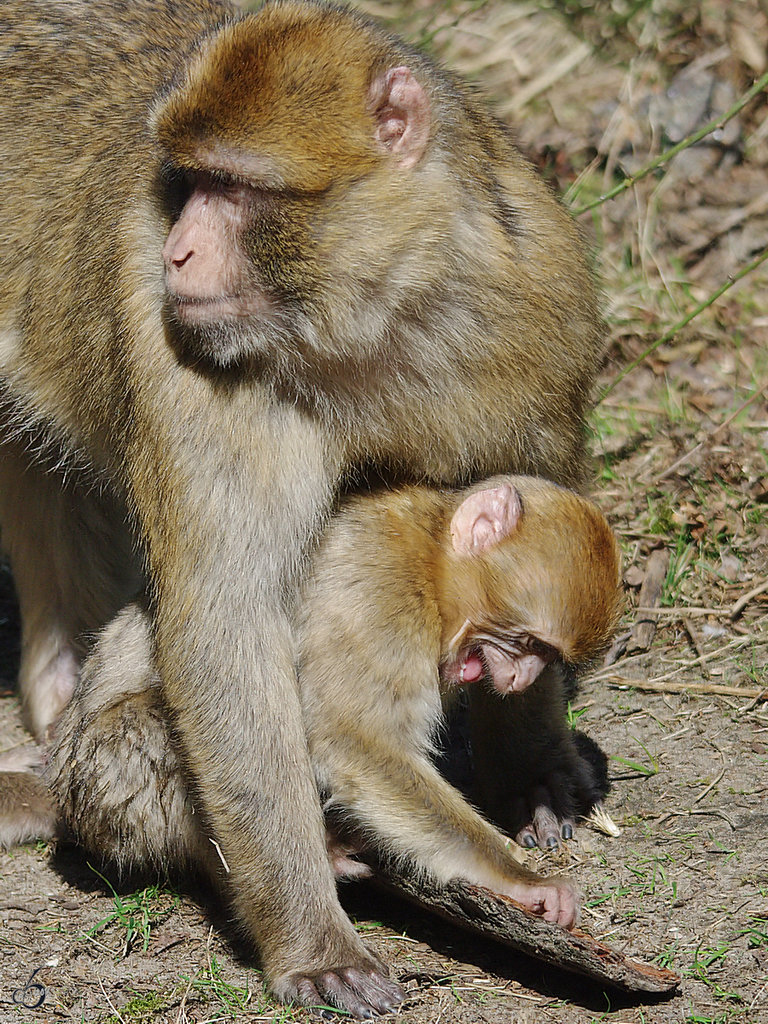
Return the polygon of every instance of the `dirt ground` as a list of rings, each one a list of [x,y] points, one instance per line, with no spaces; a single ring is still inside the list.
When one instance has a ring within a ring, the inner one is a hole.
[[[719,119],[767,69],[768,17],[760,0],[686,2],[609,0],[538,3],[369,0],[364,6],[481,84],[502,117],[514,124],[522,146],[577,212],[631,174],[638,183],[578,218],[595,249],[610,328],[610,347],[592,424],[596,497],[619,535],[624,551],[628,610],[612,660],[585,680],[570,713],[612,756],[608,811],[621,832],[615,837],[581,826],[564,865],[584,894],[583,925],[591,934],[629,954],[673,969],[683,977],[679,993],[665,1000],[631,999],[477,939],[359,883],[344,888],[345,903],[367,939],[409,991],[398,1017],[404,1022],[719,1024],[768,1022],[768,781],[768,272],[768,218],[768,100],[765,89],[703,142],[644,175],[648,162],[709,121]],[[0,854],[0,1024],[58,1021],[109,1022],[306,1021],[310,1013],[274,1005],[265,995],[250,952],[239,944],[225,912],[204,894],[123,885],[117,893],[77,850],[39,846]],[[2,585],[0,751],[24,740],[11,690],[18,633],[5,579]],[[663,342],[622,379],[620,373],[659,339]],[[663,583],[654,591],[648,570],[661,565]]]

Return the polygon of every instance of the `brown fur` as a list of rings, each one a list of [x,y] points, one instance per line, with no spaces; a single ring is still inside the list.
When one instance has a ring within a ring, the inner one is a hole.
[[[399,997],[344,916],[335,893],[301,720],[289,612],[305,559],[331,507],[340,482],[362,465],[397,478],[456,484],[514,467],[577,483],[583,468],[582,420],[602,341],[594,294],[575,228],[502,131],[456,80],[355,14],[321,4],[277,1],[253,17],[207,0],[61,3],[8,0],[0,12],[3,42],[0,156],[6,170],[0,200],[0,343],[4,436],[18,446],[3,470],[2,531],[20,591],[25,635],[21,675],[27,722],[42,736],[72,688],[84,642],[134,593],[133,544],[146,570],[159,676],[187,768],[230,867],[227,890],[245,932],[257,942],[274,992],[306,1001],[326,999],[359,1013],[388,1009]],[[275,311],[189,334],[169,312],[161,253],[186,198],[172,191],[184,167],[233,175],[250,190],[223,253]],[[256,90],[240,70],[258,58],[271,70]],[[30,511],[40,506],[54,518],[39,527]]]
[[[572,925],[576,909],[572,891],[562,881],[540,879],[520,867],[520,854],[437,773],[430,760],[442,718],[441,699],[450,704],[457,686],[444,667],[458,656],[450,641],[457,620],[472,622],[459,647],[471,653],[479,635],[506,639],[532,635],[589,659],[609,641],[619,608],[619,555],[611,531],[596,508],[577,495],[540,480],[516,477],[486,484],[510,483],[523,494],[523,520],[484,553],[455,556],[449,537],[450,518],[462,497],[414,487],[351,502],[327,529],[303,592],[298,633],[300,691],[313,767],[327,806],[384,857],[401,859],[443,881],[460,876],[508,894],[551,919]],[[85,847],[120,866],[203,870],[215,878],[218,861],[209,824],[181,763],[152,663],[147,615],[137,606],[129,606],[102,634],[84,669],[81,685],[58,725],[48,775],[71,831]],[[356,869],[333,842],[330,853],[345,874]],[[524,610],[537,586],[540,591],[530,618]]]

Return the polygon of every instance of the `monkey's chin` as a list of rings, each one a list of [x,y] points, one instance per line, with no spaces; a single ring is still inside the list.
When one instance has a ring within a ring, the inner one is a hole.
[[[266,308],[256,312],[244,309],[242,303],[227,297],[202,300],[181,300],[168,293],[166,300],[166,316],[171,327],[169,339],[182,361],[202,368],[206,365],[213,369],[226,369],[260,360],[287,344],[286,329],[279,325],[280,317]]]

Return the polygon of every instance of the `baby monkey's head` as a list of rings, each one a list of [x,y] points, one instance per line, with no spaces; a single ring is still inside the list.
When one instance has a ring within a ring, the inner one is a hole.
[[[466,492],[451,520],[446,545],[446,568],[441,582],[440,601],[445,623],[445,650],[440,673],[445,683],[469,683],[487,678],[501,694],[523,692],[556,657],[574,665],[592,660],[610,643],[621,610],[620,553],[615,536],[599,508],[579,495],[540,478],[514,476],[494,478]]]

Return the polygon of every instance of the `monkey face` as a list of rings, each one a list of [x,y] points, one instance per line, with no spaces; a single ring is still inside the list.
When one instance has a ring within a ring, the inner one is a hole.
[[[168,314],[180,329],[188,350],[204,355],[221,367],[240,360],[245,354],[256,356],[282,350],[302,335],[301,311],[310,302],[316,284],[313,272],[312,246],[308,225],[311,201],[224,174],[199,170],[186,172],[170,197],[178,211],[163,250]]]
[[[354,361],[363,363],[389,342],[384,310],[393,308],[390,269],[402,266],[402,239],[392,245],[392,212],[411,170],[422,160],[430,136],[431,110],[426,91],[409,67],[390,67],[403,55],[389,37],[362,30],[353,18],[308,4],[285,18],[277,5],[225,28],[191,61],[186,76],[157,101],[150,122],[172,176],[185,183],[170,203],[172,224],[163,252],[168,314],[181,331],[183,345],[195,359],[221,366],[255,361],[288,379],[314,374],[320,380]],[[416,234],[420,227],[406,210],[405,222]],[[377,318],[363,312],[377,306],[383,311]],[[343,66],[336,51],[346,53]]]
[[[523,692],[556,657],[575,663],[589,660],[603,649],[612,634],[619,608],[619,549],[610,527],[597,508],[578,495],[539,478],[499,477],[466,494],[450,520],[450,570],[453,616],[460,614],[465,624],[447,641],[442,676],[446,682],[467,683],[487,678],[501,694]]]
[[[536,680],[545,667],[560,655],[556,649],[522,630],[501,626],[491,631],[475,630],[468,621],[467,629],[457,653],[440,666],[440,678],[444,684],[462,685],[486,681],[500,694],[522,693]]]

